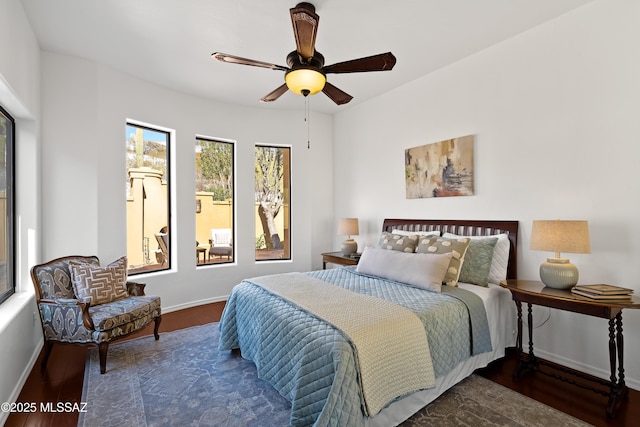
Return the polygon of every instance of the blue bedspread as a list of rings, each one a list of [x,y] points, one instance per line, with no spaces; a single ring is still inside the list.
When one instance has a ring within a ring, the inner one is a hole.
[[[259,377],[270,383],[292,403],[291,424],[295,426],[361,426],[364,422],[363,407],[352,345],[340,331],[249,281],[244,281],[235,287],[225,307],[220,324],[221,335],[219,345],[220,350],[240,348],[243,357],[252,360],[256,365]],[[442,376],[471,355],[491,351],[491,347],[486,314],[482,302],[475,294],[461,289],[446,287],[442,294],[375,277],[358,274],[353,267],[308,272],[312,276],[349,290],[385,299],[406,307],[418,315],[426,329],[436,377]]]

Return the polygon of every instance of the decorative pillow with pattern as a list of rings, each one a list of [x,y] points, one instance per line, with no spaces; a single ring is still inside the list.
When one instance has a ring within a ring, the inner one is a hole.
[[[444,284],[451,286],[456,287],[466,252],[470,242],[470,238],[459,238],[451,239],[440,237],[427,242],[427,238],[422,240],[416,249],[416,253],[440,254],[452,252],[452,257],[447,272],[444,279]]]
[[[384,249],[412,253],[414,252],[418,244],[419,235],[405,235],[395,234],[387,232],[382,232],[381,236],[378,243],[378,247]]]
[[[71,261],[69,265],[73,287],[77,299],[85,302],[89,302],[91,306],[108,303],[117,300],[128,297],[127,284],[127,257],[125,256],[104,267],[86,263]]]
[[[487,238],[471,239],[469,246],[465,255],[459,278],[460,282],[468,283],[486,287],[488,287],[488,278],[491,266],[495,246],[498,241],[498,237],[485,237]]]

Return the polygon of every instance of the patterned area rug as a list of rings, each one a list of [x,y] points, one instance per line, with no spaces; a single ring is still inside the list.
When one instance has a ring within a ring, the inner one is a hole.
[[[112,345],[109,350],[106,374],[100,376],[97,350],[90,350],[86,365],[82,401],[88,403],[86,413],[81,413],[78,425],[85,427],[108,426],[270,426],[288,426],[290,403],[268,384],[258,378],[254,364],[241,358],[239,354],[217,350],[218,332],[217,323],[162,334],[158,342],[152,336],[140,338]],[[587,424],[481,377],[473,375],[454,387],[402,424],[403,426],[586,426]]]

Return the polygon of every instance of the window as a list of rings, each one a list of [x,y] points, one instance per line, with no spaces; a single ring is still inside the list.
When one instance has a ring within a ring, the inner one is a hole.
[[[127,243],[128,273],[132,274],[169,269],[171,265],[170,199],[169,170],[170,132],[134,123],[126,123],[127,197]]]
[[[291,259],[290,224],[290,147],[258,145],[255,148],[255,200],[256,234],[256,261],[269,260]]]
[[[14,133],[15,123],[13,119],[4,109],[0,107],[0,302],[5,301],[15,292],[14,269],[14,187]]]
[[[196,205],[196,261],[198,266],[210,264],[229,263],[234,261],[234,247],[233,243],[234,229],[234,143],[200,137],[196,137],[195,149],[196,187],[195,201]]]

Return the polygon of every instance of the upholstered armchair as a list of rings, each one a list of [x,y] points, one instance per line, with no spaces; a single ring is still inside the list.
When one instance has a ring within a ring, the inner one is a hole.
[[[161,319],[161,311],[160,298],[156,296],[146,296],[144,292],[145,284],[126,282],[126,257],[105,267],[100,267],[98,258],[94,256],[69,256],[60,258],[32,267],[31,272],[44,335],[44,352],[41,368],[45,370],[54,343],[63,343],[98,346],[99,351],[100,373],[105,374],[108,347],[110,342],[141,329],[151,322],[155,321],[154,332],[155,340],[159,339],[158,331]],[[120,292],[109,292],[113,280],[121,281]],[[74,286],[74,279],[76,282],[89,283],[86,287]],[[124,259],[124,272],[120,261]]]

